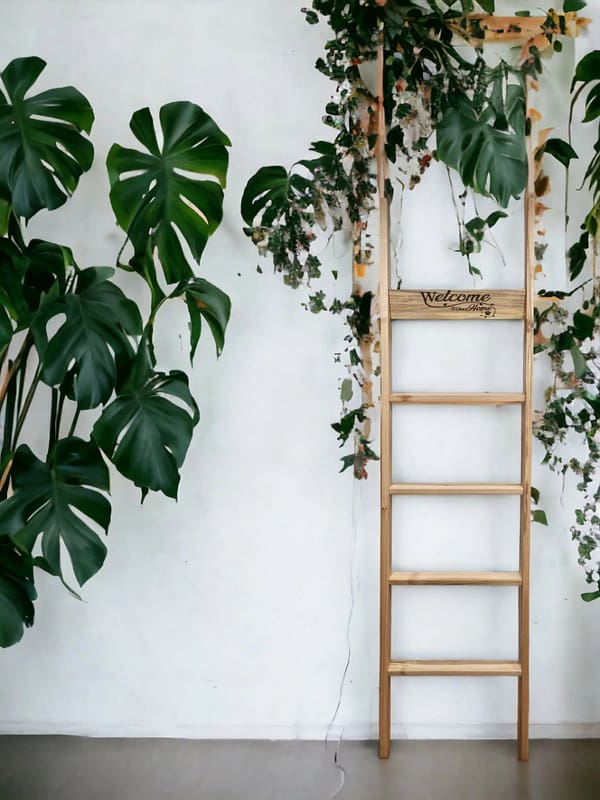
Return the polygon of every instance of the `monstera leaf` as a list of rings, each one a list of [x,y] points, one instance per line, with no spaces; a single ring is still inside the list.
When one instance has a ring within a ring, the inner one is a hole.
[[[9,201],[15,215],[29,219],[43,208],[54,209],[62,205],[76,187],[82,173],[90,168],[93,160],[93,146],[79,131],[90,132],[95,116],[86,98],[73,87],[55,88],[27,98],[26,94],[46,66],[42,59],[35,57],[14,59],[0,74],[8,97],[0,90],[0,196]]]
[[[220,289],[203,278],[192,278],[181,285],[172,293],[170,297],[184,297],[188,308],[190,320],[190,359],[193,360],[202,329],[202,317],[206,321],[212,333],[215,343],[218,357],[223,350],[225,333],[231,310],[231,301],[227,294]]]
[[[16,330],[22,330],[30,324],[33,312],[37,311],[43,296],[55,285],[59,292],[64,292],[66,284],[67,268],[74,264],[73,256],[69,248],[50,242],[34,239],[22,250],[4,237],[0,242],[0,305],[16,323]]]
[[[115,272],[110,268],[88,268],[78,273],[76,290],[44,303],[32,322],[32,329],[42,368],[41,377],[50,386],[61,385],[70,370],[74,373],[73,396],[81,409],[93,408],[108,401],[117,383],[119,368],[131,361],[134,351],[128,337],[140,334],[142,329],[140,313],[135,303],[127,298],[119,288],[108,280]],[[48,337],[48,326],[56,317],[62,322],[54,334]]]
[[[16,543],[27,552],[31,553],[37,540],[41,535],[43,556],[53,574],[61,574],[60,546],[61,540],[68,551],[77,580],[81,586],[101,568],[106,555],[106,547],[90,523],[106,532],[110,523],[111,508],[107,498],[97,490],[109,490],[108,468],[94,442],[86,442],[76,437],[70,437],[56,442],[45,464],[35,457],[27,445],[20,445],[15,454],[11,474],[14,490],[14,495],[0,504],[0,531],[10,534]]]
[[[437,127],[437,154],[442,161],[458,172],[465,186],[472,187],[476,192],[493,197],[502,207],[506,207],[512,197],[518,197],[525,189],[528,171],[524,134],[525,122],[525,99],[522,87],[512,85],[507,88],[505,107],[496,109],[495,116],[492,111],[480,117],[466,104],[449,112]]]
[[[260,224],[266,227],[270,226],[285,207],[287,203],[290,190],[292,177],[283,166],[268,166],[260,168],[249,180],[242,195],[241,210],[242,217],[248,226],[252,226],[258,214],[262,212]]]
[[[153,259],[156,251],[168,285],[194,276],[181,244],[184,240],[194,259],[199,261],[208,239],[222,220],[223,192],[226,181],[229,139],[203,109],[191,102],[174,102],[161,107],[159,114],[163,142],[160,147],[149,108],[143,108],[133,114],[130,124],[131,130],[148,153],[114,144],[108,154],[107,165],[111,187],[110,200],[118,223],[127,234],[134,248],[134,255],[129,264],[144,273],[143,262]],[[199,176],[213,176],[208,181]]]
[[[199,418],[197,406],[189,390],[187,377],[184,372],[174,371],[167,374],[149,372],[146,377],[123,391],[105,409],[93,429],[93,437],[122,474],[134,482],[144,493],[148,490],[161,491],[168,496],[176,498],[179,481],[179,469],[183,463],[191,438],[193,430]]]
[[[34,609],[33,602],[37,596],[33,581],[33,560],[30,555],[19,550],[11,538],[6,535],[0,535],[0,647],[8,647],[18,642],[22,638],[24,626],[32,626],[34,618]]]

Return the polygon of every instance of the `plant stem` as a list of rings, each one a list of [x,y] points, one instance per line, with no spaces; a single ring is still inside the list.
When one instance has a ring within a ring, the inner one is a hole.
[[[30,334],[27,334],[14,360],[10,366],[0,389],[0,409],[2,408],[8,389],[9,385],[18,369],[23,358],[30,346],[31,342]]]
[[[51,391],[50,423],[49,424],[48,451],[48,456],[51,451],[57,438],[56,430],[57,426],[56,422],[57,418],[58,396],[58,390],[53,387]]]
[[[13,450],[16,449],[18,439],[24,424],[27,415],[39,384],[41,371],[41,364],[39,364],[24,401],[23,406],[19,414],[13,440]]]
[[[80,409],[77,405],[70,427],[68,433],[69,437],[73,436],[76,427],[80,414]]]

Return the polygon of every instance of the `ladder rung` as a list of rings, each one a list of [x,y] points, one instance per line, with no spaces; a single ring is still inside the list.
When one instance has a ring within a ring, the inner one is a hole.
[[[521,676],[521,666],[518,661],[496,661],[478,660],[474,661],[462,660],[445,661],[439,660],[402,660],[389,663],[388,672],[391,676],[400,675],[411,676],[444,676],[448,675],[455,676]]]
[[[389,402],[403,404],[438,404],[461,405],[482,405],[486,404],[495,405],[520,404],[524,403],[525,399],[524,393],[491,393],[391,393]]]
[[[488,572],[466,571],[393,571],[389,578],[389,584],[394,585],[499,585],[508,586],[521,585],[522,579],[519,572]]]
[[[417,483],[402,483],[390,485],[390,494],[395,495],[523,495],[523,486],[519,484],[464,483],[437,483],[433,484]]]

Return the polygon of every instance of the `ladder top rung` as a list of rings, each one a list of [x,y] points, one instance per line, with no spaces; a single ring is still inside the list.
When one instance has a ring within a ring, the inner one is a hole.
[[[460,405],[495,405],[522,404],[525,400],[525,393],[494,393],[490,392],[474,393],[412,393],[396,392],[390,394],[390,402],[401,404],[437,404]]]
[[[403,660],[391,662],[388,667],[388,674],[392,675],[435,676],[472,676],[476,675],[485,676],[520,676],[522,671],[519,661],[459,660],[448,661],[442,660]]]
[[[492,320],[523,320],[526,315],[526,295],[524,290],[432,289],[434,290],[394,290],[389,292],[390,319],[417,320],[421,319],[442,320],[475,320],[479,319]]]
[[[489,572],[467,571],[393,571],[389,578],[389,584],[394,585],[497,585],[508,586],[521,585],[522,579],[520,572]]]
[[[390,485],[390,494],[395,495],[522,495],[524,491],[522,484],[464,483],[399,483]]]

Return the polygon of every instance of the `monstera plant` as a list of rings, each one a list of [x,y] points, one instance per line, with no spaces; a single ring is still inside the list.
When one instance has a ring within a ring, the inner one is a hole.
[[[73,575],[80,587],[102,567],[107,553],[104,537],[110,525],[110,463],[141,490],[142,500],[150,489],[176,499],[182,464],[200,414],[184,372],[158,370],[152,336],[157,313],[169,299],[185,304],[189,318],[191,360],[206,321],[220,354],[230,313],[230,300],[222,290],[194,274],[192,262],[199,263],[208,239],[221,222],[230,141],[203,109],[190,102],[172,102],[159,109],[160,135],[148,107],[134,112],[130,126],[142,149],[112,145],[107,162],[112,207],[125,239],[115,265],[143,281],[150,292],[147,316],[113,281],[115,268],[78,265],[71,250],[62,244],[25,237],[24,225],[42,209],[53,210],[64,204],[92,164],[94,153],[89,137],[95,116],[86,98],[72,86],[34,93],[30,90],[46,65],[39,57],[14,59],[1,74],[0,116],[0,647],[15,644],[34,619],[35,569],[41,569],[65,582],[63,554],[69,555]],[[47,449],[35,452],[26,439],[34,433],[36,445],[47,422]],[[85,427],[91,434],[78,433],[81,412],[88,412]],[[36,419],[29,414],[35,397]]]

